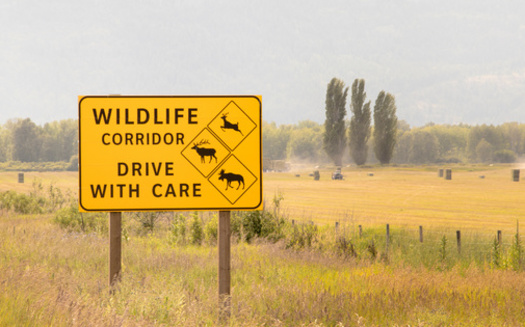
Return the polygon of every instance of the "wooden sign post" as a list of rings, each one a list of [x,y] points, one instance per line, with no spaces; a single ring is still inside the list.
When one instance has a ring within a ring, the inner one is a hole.
[[[231,286],[231,244],[230,240],[231,236],[230,225],[230,219],[231,211],[219,211],[218,234],[218,274],[219,316],[220,320],[227,320],[230,316],[231,294],[230,296]]]
[[[121,263],[122,259],[121,252],[121,222],[122,212],[110,212],[109,233],[109,286],[112,287],[115,283],[119,281],[121,277]]]

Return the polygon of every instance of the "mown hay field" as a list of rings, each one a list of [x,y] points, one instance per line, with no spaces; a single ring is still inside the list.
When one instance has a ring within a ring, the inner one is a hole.
[[[315,168],[310,168],[282,173],[263,173],[263,190],[266,203],[272,205],[275,198],[282,194],[282,199],[279,205],[282,211],[290,219],[301,221],[312,221],[318,224],[333,224],[337,222],[355,225],[372,226],[387,224],[395,226],[408,226],[445,227],[457,229],[507,230],[515,231],[517,222],[525,221],[525,172],[521,172],[521,182],[513,182],[511,173],[516,166],[507,165],[493,166],[452,166],[452,179],[448,180],[438,177],[437,170],[446,168],[437,166],[423,167],[393,167],[343,168],[344,180],[331,180],[331,170],[321,170],[321,179],[317,182],[309,175]],[[32,191],[34,182],[57,187],[74,195],[78,193],[78,174],[74,172],[25,172],[25,184],[18,183],[18,172],[1,172],[0,177],[0,191],[13,190],[26,193]]]
[[[321,171],[321,179],[317,182],[309,175],[313,169],[284,173],[268,173],[264,175],[264,191],[267,201],[271,201],[275,195],[282,194],[283,198],[281,207],[291,219],[312,221],[319,224],[335,222],[368,225],[387,224],[409,226],[445,227],[458,229],[515,230],[517,221],[522,221],[525,217],[525,180],[514,182],[511,175],[513,166],[490,166],[464,166],[452,167],[452,180],[447,180],[438,177],[438,169],[443,167],[387,167],[349,168],[343,169],[344,180],[331,180],[331,171],[327,170]]]
[[[64,192],[69,191],[73,194],[78,194],[78,172],[23,172],[24,176],[24,183],[18,183],[18,172],[0,172],[0,192],[11,190],[28,193],[34,190],[34,183],[39,183],[44,186],[48,186],[52,185],[63,190]]]

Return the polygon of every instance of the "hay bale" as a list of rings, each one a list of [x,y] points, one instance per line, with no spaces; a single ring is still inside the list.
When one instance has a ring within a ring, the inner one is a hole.
[[[446,169],[445,174],[445,179],[447,180],[451,180],[452,178],[452,170],[450,169]]]

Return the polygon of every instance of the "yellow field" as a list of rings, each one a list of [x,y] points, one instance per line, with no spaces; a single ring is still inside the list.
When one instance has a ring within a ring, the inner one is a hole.
[[[64,191],[69,190],[74,194],[78,193],[78,172],[24,172],[24,183],[18,183],[18,172],[0,172],[0,192],[10,190],[14,190],[18,192],[25,192],[27,193],[33,190],[33,182],[41,183],[44,187],[52,185],[61,189]]]
[[[330,170],[321,171],[321,181],[315,181],[309,175],[314,169],[285,173],[265,173],[263,183],[264,193],[267,204],[271,204],[275,195],[281,193],[285,199],[281,202],[282,211],[291,219],[312,221],[322,224],[335,222],[374,225],[382,224],[460,228],[515,231],[517,221],[525,221],[525,179],[514,183],[511,178],[512,166],[452,167],[452,181],[437,177],[437,167],[414,167],[410,168],[376,167],[365,169],[345,168],[343,172],[345,179],[341,181],[330,180]],[[1,172],[0,177],[0,192],[11,189],[27,193],[32,190],[34,181],[40,182],[45,187],[51,184],[64,190],[68,189],[76,195],[78,187],[78,174],[74,172],[25,172],[25,184],[18,184],[18,172]]]
[[[321,171],[321,181],[315,181],[308,175],[311,171],[288,173],[268,173],[264,175],[264,190],[266,201],[271,201],[275,194],[282,193],[284,197],[281,205],[291,219],[311,220],[317,223],[333,222],[337,221],[367,225],[383,224],[410,225],[430,225],[434,227],[501,229],[516,230],[516,220],[523,221],[525,217],[525,181],[513,182],[511,176],[512,167],[508,166],[486,167],[459,167],[452,170],[452,180],[446,180],[438,177],[437,168],[392,168],[375,167],[367,169],[343,169],[344,181],[330,180],[330,171]]]

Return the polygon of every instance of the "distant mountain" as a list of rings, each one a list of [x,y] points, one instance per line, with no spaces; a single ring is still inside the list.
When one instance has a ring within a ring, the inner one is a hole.
[[[294,123],[305,119],[323,122],[326,86],[332,77],[342,78],[348,86],[357,78],[365,78],[368,97],[373,103],[380,90],[396,95],[399,117],[415,127],[429,122],[442,123],[497,124],[509,121],[525,121],[525,60],[522,49],[525,42],[525,3],[513,0],[500,2],[467,0],[434,2],[413,0],[391,1],[385,0],[319,1],[264,1],[257,4],[240,0],[224,1],[94,1],[89,3],[4,0],[0,6],[0,90],[1,122],[14,117],[29,117],[37,123],[77,117],[77,94],[259,94],[263,96],[264,120],[280,123]]]

